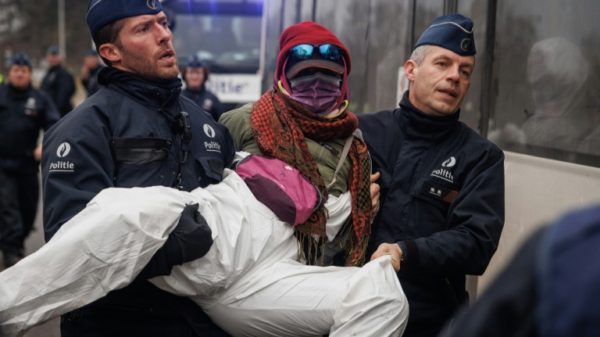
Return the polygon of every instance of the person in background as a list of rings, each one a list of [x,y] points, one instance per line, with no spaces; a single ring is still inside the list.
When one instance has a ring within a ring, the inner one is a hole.
[[[72,110],[73,106],[72,107],[71,99],[75,92],[75,83],[72,75],[62,64],[62,57],[59,48],[55,46],[50,46],[47,52],[47,60],[49,67],[42,81],[40,89],[50,96],[60,113],[62,117]]]
[[[536,42],[531,48],[527,60],[527,80],[530,86],[535,109],[523,124],[522,128],[527,144],[542,147],[550,147],[574,153],[583,140],[590,132],[594,124],[593,119],[595,112],[590,103],[597,99],[597,91],[589,91],[593,86],[588,80],[591,75],[591,65],[578,46],[568,39],[560,37],[553,37]]]
[[[32,65],[26,54],[17,52],[10,61],[7,83],[0,85],[0,249],[3,253],[5,267],[11,266],[24,256],[24,241],[32,229],[37,210],[39,195],[38,166],[41,156],[41,148],[38,144],[40,129],[46,130],[56,122],[61,117],[48,96],[32,87]]]
[[[504,164],[503,151],[459,121],[461,104],[469,88],[471,75],[474,69],[476,52],[471,19],[459,14],[437,17],[419,38],[410,57],[403,65],[410,89],[404,94],[398,109],[363,115],[360,119],[360,125],[374,162],[375,171],[381,172],[381,209],[375,220],[370,248],[373,259],[383,254],[396,254],[402,262],[398,276],[409,301],[409,319],[404,336],[436,336],[460,305],[467,301],[468,295],[465,289],[465,274],[479,275],[484,272],[497,247],[504,222]]]
[[[505,267],[471,306],[466,308],[454,319],[441,336],[446,337],[505,337],[509,336],[528,337],[596,337],[600,328],[600,311],[596,308],[600,295],[600,252],[597,248],[600,243],[600,205],[596,204],[580,209],[570,211],[549,225],[540,228],[527,238]]]
[[[82,84],[86,90],[88,98],[90,96],[98,90],[98,79],[97,79],[99,71],[103,68],[97,53],[94,49],[90,49],[84,52],[83,63],[80,73],[80,79]]]
[[[143,0],[113,1],[90,0],[86,20],[99,55],[107,66],[98,73],[99,89],[48,131],[45,138],[42,170],[44,197],[44,227],[46,240],[50,240],[62,225],[83,209],[102,190],[109,187],[167,186],[187,191],[220,182],[225,168],[231,164],[235,152],[227,129],[215,122],[196,105],[181,96],[181,82],[170,30],[160,2]],[[227,336],[222,330],[212,323],[200,308],[188,298],[176,296],[161,290],[147,281],[151,277],[170,274],[172,267],[203,256],[212,245],[211,232],[204,219],[195,212],[198,204],[187,206],[165,244],[130,285],[112,292],[99,300],[61,317],[61,333],[62,337],[203,336]]]
[[[224,111],[222,104],[216,96],[209,90],[205,86],[206,82],[209,78],[209,70],[206,64],[200,60],[197,56],[191,56],[183,71],[183,77],[186,86],[182,93],[184,96],[189,98],[201,107],[212,116],[215,121],[218,121],[220,116]]]
[[[577,162],[580,156],[600,155],[600,96],[596,93],[600,92],[600,79],[596,63],[591,61],[582,48],[571,40],[564,37],[555,36],[537,41],[532,45],[527,58],[526,80],[531,90],[533,109],[525,109],[526,119],[520,127],[513,123],[509,123],[490,132],[487,137],[499,146],[509,148],[520,147],[553,153],[563,160]]]

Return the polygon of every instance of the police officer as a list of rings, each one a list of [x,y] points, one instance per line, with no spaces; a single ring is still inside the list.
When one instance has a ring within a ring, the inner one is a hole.
[[[63,224],[81,210],[102,188],[164,185],[187,191],[221,181],[224,167],[230,165],[234,153],[231,139],[226,129],[215,122],[196,105],[180,96],[181,82],[170,30],[160,2],[147,0],[111,1],[91,0],[87,14],[87,22],[99,54],[107,65],[98,75],[99,90],[66,116],[49,131],[44,141],[43,174],[45,230],[46,239],[50,239]],[[210,229],[191,205],[184,209],[180,221],[163,246],[133,283],[61,318],[61,333],[63,337],[76,336],[217,336],[224,335],[191,300],[164,292],[146,281],[149,277],[169,274],[172,266],[203,256],[212,243]]]
[[[209,77],[209,73],[207,65],[196,56],[191,56],[185,68],[183,74],[183,78],[186,85],[183,95],[189,98],[201,107],[212,116],[214,120],[218,121],[219,117],[224,111],[223,107],[219,99],[209,90],[204,86]]]
[[[58,112],[49,98],[43,93],[31,87],[32,71],[32,64],[26,55],[22,53],[16,53],[11,60],[6,84],[0,86],[0,248],[3,252],[5,268],[10,266],[24,256],[24,241],[32,228],[37,209],[39,193],[38,166],[41,155],[41,150],[38,145],[38,138],[40,129],[46,130],[60,118]]]
[[[376,169],[381,172],[381,210],[375,220],[371,248],[373,258],[392,253],[402,260],[398,275],[409,302],[410,311],[408,324],[404,336],[436,336],[443,325],[467,298],[465,287],[465,274],[483,274],[497,246],[504,222],[504,185],[503,154],[501,150],[459,121],[460,105],[468,90],[475,61],[475,48],[471,20],[459,13],[436,18],[418,40],[410,58],[404,64],[405,73],[409,81],[409,90],[404,95],[398,109],[364,116],[359,122],[372,155]]]
[[[97,79],[99,71],[104,67],[100,62],[97,52],[93,49],[90,49],[84,52],[83,63],[80,73],[80,79],[83,86],[86,90],[88,96],[90,96],[98,90],[98,79]]]
[[[73,107],[70,100],[75,92],[75,83],[72,75],[62,64],[62,59],[59,48],[55,46],[51,46],[48,50],[47,55],[47,60],[50,66],[45,75],[42,81],[41,90],[47,93],[51,98],[62,116],[66,115]]]

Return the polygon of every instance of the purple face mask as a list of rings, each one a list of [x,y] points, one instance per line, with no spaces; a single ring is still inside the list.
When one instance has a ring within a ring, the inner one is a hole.
[[[290,81],[290,86],[292,91],[291,98],[304,105],[315,113],[321,115],[329,112],[341,95],[341,91],[340,86],[341,82],[341,78],[318,72],[310,75],[297,78]]]

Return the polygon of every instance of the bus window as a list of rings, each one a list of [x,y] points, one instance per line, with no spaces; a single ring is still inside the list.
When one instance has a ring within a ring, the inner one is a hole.
[[[600,8],[598,0],[581,0],[565,8],[559,0],[534,0],[526,2],[507,0],[498,3],[498,8],[495,47],[494,77],[495,95],[492,107],[494,112],[488,136],[505,150],[600,167],[600,100],[598,95],[600,84],[598,55],[600,51],[600,37],[594,17]]]

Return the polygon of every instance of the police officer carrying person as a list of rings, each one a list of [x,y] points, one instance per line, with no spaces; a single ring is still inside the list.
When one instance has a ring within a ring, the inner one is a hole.
[[[205,84],[209,77],[209,72],[207,64],[203,62],[196,56],[191,56],[183,71],[183,76],[186,86],[183,92],[183,95],[189,98],[201,107],[212,116],[214,120],[218,121],[219,117],[224,111],[223,107],[219,99],[211,91],[206,88]]]
[[[62,117],[72,110],[71,98],[75,92],[75,83],[72,75],[62,64],[62,57],[59,48],[56,46],[52,46],[48,48],[47,57],[49,68],[42,80],[41,89],[49,95],[58,109]]]
[[[98,90],[98,81],[97,79],[99,71],[103,68],[103,66],[100,61],[97,53],[94,49],[90,49],[84,52],[83,63],[80,73],[80,78],[81,82],[87,93],[87,96],[90,96]]]
[[[459,121],[460,106],[468,90],[475,62],[475,47],[471,19],[459,14],[452,14],[436,18],[420,37],[410,57],[404,64],[404,70],[409,82],[409,90],[404,95],[398,109],[365,115],[359,120],[376,169],[381,172],[381,209],[375,220],[371,244],[372,258],[393,252],[402,261],[398,275],[409,302],[410,311],[408,324],[404,336],[436,336],[444,324],[461,304],[467,301],[465,286],[465,274],[479,275],[484,272],[497,247],[504,221],[504,178],[503,155],[501,150]]]
[[[47,240],[51,239],[62,225],[81,210],[101,190],[108,187],[169,186],[188,191],[221,181],[224,167],[229,166],[233,158],[233,145],[227,129],[215,122],[195,104],[181,95],[181,82],[170,30],[160,2],[149,0],[91,0],[87,12],[87,23],[99,54],[107,65],[98,75],[99,89],[52,128],[45,138],[42,168],[44,193],[44,227]],[[61,317],[61,333],[63,337],[76,336],[226,336],[190,299],[169,294],[147,282],[147,278],[169,274],[172,267],[203,256],[213,244],[210,229],[198,213],[196,204],[185,208],[178,223],[166,242],[132,284],[82,308]]]
[[[32,87],[32,65],[28,57],[23,53],[16,53],[10,62],[7,83],[0,85],[0,248],[3,254],[5,268],[11,266],[24,256],[24,241],[32,228],[37,209],[39,194],[38,166],[41,155],[41,150],[38,144],[38,140],[40,129],[46,130],[60,118],[58,112],[48,96]]]

